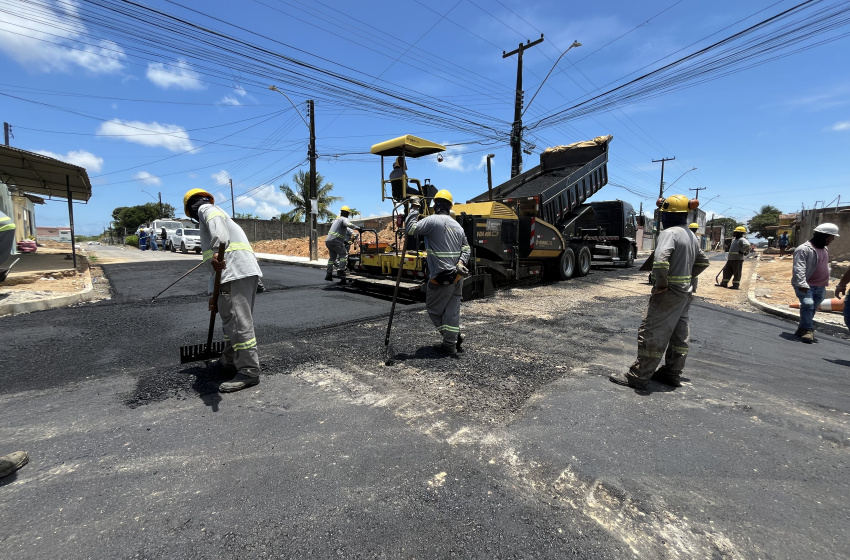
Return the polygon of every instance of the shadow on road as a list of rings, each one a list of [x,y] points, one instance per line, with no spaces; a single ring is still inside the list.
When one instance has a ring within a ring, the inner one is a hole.
[[[839,365],[850,367],[850,360],[838,359],[832,359],[824,358],[824,360]]]

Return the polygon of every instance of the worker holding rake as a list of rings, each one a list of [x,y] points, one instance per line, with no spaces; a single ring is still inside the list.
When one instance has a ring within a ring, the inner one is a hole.
[[[184,207],[187,215],[199,222],[204,261],[211,261],[211,271],[209,292],[213,293],[215,271],[221,271],[221,285],[217,302],[211,297],[209,303],[209,311],[218,311],[221,316],[226,342],[218,366],[234,374],[233,379],[220,385],[219,392],[233,392],[259,384],[260,365],[253,322],[253,308],[259,279],[262,274],[246,234],[222,209],[214,205],[214,196],[201,189],[191,189],[184,195]],[[224,256],[214,251],[221,244],[225,245]]]

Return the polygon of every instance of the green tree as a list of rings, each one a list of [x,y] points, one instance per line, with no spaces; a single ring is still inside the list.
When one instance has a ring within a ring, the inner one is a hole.
[[[237,219],[260,219],[259,216],[255,215],[251,213],[246,213],[236,212],[233,217]]]
[[[755,234],[759,238],[765,238],[774,233],[766,229],[769,226],[778,225],[781,212],[779,209],[771,205],[763,205],[758,214],[752,217],[747,223],[748,228],[750,232]]]
[[[281,220],[289,222],[307,222],[310,215],[310,177],[308,172],[298,171],[293,177],[295,190],[287,184],[279,185],[280,189],[294,206],[293,210],[281,214]],[[330,210],[329,205],[342,200],[342,197],[334,196],[330,194],[334,187],[333,183],[324,183],[324,177],[317,172],[316,179],[317,185],[318,221],[328,221],[337,217]]]
[[[726,236],[731,237],[732,233],[735,228],[744,224],[738,221],[733,218],[725,217],[717,218],[712,220],[708,220],[706,225],[709,226],[724,227]]]
[[[112,217],[116,229],[127,228],[127,231],[135,231],[140,225],[165,216],[175,216],[175,210],[173,206],[166,203],[162,204],[162,215],[160,212],[160,206],[158,202],[153,202],[129,207],[118,207],[113,210]]]

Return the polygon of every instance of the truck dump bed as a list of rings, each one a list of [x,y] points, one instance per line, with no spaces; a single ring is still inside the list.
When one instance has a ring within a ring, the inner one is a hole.
[[[552,224],[557,224],[565,220],[583,203],[607,183],[608,146],[613,136],[602,136],[589,141],[548,149],[540,155],[540,164],[494,188],[492,194],[492,200],[501,202],[506,200],[532,197],[538,197],[540,208],[540,218]],[[473,198],[470,202],[484,202],[490,200],[490,193],[486,192]]]

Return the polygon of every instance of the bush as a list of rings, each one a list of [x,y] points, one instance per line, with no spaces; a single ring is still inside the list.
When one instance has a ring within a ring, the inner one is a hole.
[[[125,238],[125,244],[130,245],[138,248],[139,246],[139,240],[138,236],[134,235],[130,235]]]

